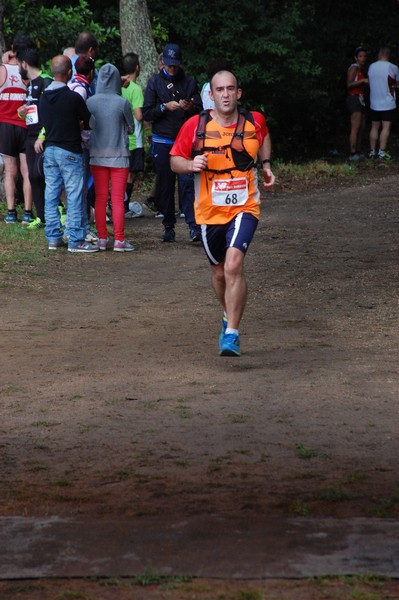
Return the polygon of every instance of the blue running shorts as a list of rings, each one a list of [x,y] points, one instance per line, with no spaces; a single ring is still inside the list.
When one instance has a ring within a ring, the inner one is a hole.
[[[245,254],[252,240],[258,224],[258,219],[249,213],[239,213],[233,220],[226,224],[220,225],[201,225],[202,243],[210,263],[215,265],[224,261],[228,247],[233,247],[238,249]]]

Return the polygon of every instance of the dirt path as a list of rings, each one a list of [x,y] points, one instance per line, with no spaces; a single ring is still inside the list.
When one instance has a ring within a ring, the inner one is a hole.
[[[108,252],[90,256],[72,256],[61,250],[52,256],[46,273],[2,289],[1,374],[1,515],[83,514],[97,519],[100,514],[125,515],[222,513],[345,516],[399,516],[397,408],[398,392],[398,176],[362,187],[301,194],[277,193],[266,198],[262,219],[246,262],[250,293],[242,328],[242,356],[238,359],[218,357],[217,342],[221,315],[210,287],[208,265],[201,248],[190,245],[185,224],[178,224],[176,245],[159,244],[160,223],[150,216],[127,223],[128,238],[138,241],[138,251],[124,255]]]

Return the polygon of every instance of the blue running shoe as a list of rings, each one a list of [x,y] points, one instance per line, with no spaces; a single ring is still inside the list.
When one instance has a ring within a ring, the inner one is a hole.
[[[25,212],[21,219],[22,225],[28,225],[32,223],[35,220],[31,212]]]
[[[224,334],[220,342],[220,356],[240,356],[240,339],[238,335],[232,334]]]
[[[9,211],[4,219],[4,221],[8,224],[13,224],[17,223],[17,215],[16,211]]]
[[[219,338],[219,342],[220,348],[226,331],[228,320],[227,322],[227,318],[224,314],[223,316],[222,321],[222,327],[221,332]]]

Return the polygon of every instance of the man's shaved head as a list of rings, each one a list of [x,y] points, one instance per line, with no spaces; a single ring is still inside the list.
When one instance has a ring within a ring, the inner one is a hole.
[[[52,59],[51,64],[51,71],[54,76],[66,76],[71,69],[72,69],[72,65],[71,61],[69,57],[64,55],[57,55]]]

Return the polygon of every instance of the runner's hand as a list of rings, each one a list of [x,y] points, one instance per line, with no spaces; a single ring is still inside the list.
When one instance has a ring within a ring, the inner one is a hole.
[[[266,189],[271,189],[274,185],[275,181],[275,177],[270,168],[267,168],[263,169],[264,180],[263,185]]]
[[[192,162],[192,171],[195,172],[199,172],[206,168],[208,163],[208,155],[206,154],[203,154],[195,156]]]

